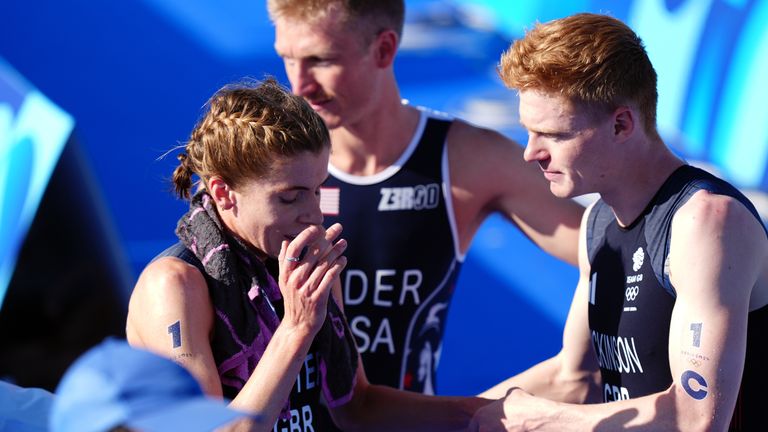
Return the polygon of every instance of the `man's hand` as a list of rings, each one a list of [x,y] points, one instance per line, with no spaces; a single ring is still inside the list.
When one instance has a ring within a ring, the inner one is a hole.
[[[517,387],[513,387],[507,392],[507,396],[480,409],[476,412],[470,425],[470,432],[495,432],[499,431],[516,432],[546,430],[548,416],[556,411],[556,402],[534,396]]]
[[[504,420],[504,397],[477,410],[472,419],[470,424],[469,431],[474,432],[484,432],[505,431]]]

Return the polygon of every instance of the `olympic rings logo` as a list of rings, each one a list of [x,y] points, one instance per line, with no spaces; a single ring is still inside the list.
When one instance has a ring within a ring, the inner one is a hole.
[[[637,286],[631,286],[626,289],[625,295],[627,300],[630,301],[634,301],[638,295],[639,293],[639,287]]]

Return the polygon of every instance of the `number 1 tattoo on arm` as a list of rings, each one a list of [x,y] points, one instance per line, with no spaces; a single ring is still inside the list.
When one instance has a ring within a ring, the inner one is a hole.
[[[680,379],[682,387],[687,394],[692,398],[696,400],[701,400],[707,397],[709,391],[707,381],[704,376],[693,370],[685,370],[682,374]],[[692,347],[701,348],[701,338],[703,323],[699,322],[689,324],[692,332]],[[689,353],[692,356],[691,361],[696,367],[700,365],[700,359],[709,360],[705,355]]]
[[[181,340],[180,321],[176,321],[175,323],[171,324],[168,328],[168,333],[172,335],[172,346],[174,349],[182,346]]]
[[[691,323],[690,328],[693,333],[693,339],[692,343],[694,347],[700,347],[701,341],[701,337],[702,323]]]

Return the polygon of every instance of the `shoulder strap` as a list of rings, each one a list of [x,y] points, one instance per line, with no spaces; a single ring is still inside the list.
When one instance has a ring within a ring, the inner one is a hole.
[[[596,252],[603,242],[606,227],[615,219],[614,215],[609,206],[600,198],[592,207],[588,216],[586,227],[586,241],[587,253],[589,258],[589,262],[592,263]]]
[[[428,117],[427,122],[414,152],[406,163],[406,165],[421,167],[420,171],[426,173],[433,178],[442,178],[442,156],[443,150],[452,121],[433,117]]]
[[[196,267],[203,275],[207,277],[207,274],[201,261],[197,258],[193,252],[180,242],[178,242],[171,246],[156,256],[152,261],[156,260],[163,257],[176,257]]]

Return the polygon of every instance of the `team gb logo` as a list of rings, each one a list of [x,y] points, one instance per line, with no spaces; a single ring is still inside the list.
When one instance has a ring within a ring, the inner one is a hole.
[[[642,267],[644,260],[644,252],[642,248],[643,247],[639,247],[635,253],[633,255],[633,271],[637,271]]]

